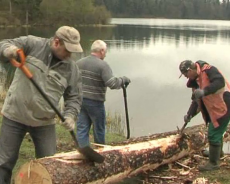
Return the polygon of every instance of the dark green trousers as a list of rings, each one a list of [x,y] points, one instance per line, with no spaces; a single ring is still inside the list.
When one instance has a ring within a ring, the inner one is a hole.
[[[229,121],[230,120],[225,120],[227,121],[222,122],[219,127],[215,128],[213,125],[213,123],[209,123],[208,128],[208,139],[210,144],[220,144],[222,143],[223,135],[226,132]]]

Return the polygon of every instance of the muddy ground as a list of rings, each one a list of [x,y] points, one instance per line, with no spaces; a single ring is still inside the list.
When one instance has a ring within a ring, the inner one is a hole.
[[[198,165],[202,164],[208,161],[208,158],[201,156],[201,153],[197,153],[181,159],[176,162],[170,164],[164,165],[154,170],[139,174],[138,176],[132,178],[126,179],[119,184],[230,184],[230,155],[226,155],[221,159],[220,166],[220,170],[212,171],[201,173],[197,170]]]

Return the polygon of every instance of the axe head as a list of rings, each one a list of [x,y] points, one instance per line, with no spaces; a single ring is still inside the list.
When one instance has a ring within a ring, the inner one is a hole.
[[[89,161],[99,163],[103,163],[105,158],[100,154],[92,149],[91,147],[87,146],[83,148],[80,148],[78,149],[80,153],[82,153]]]

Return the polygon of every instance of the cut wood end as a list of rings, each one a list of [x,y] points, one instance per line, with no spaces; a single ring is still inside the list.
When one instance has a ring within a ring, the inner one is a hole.
[[[16,175],[15,180],[15,184],[19,184],[34,183],[51,184],[52,184],[52,180],[49,173],[48,172],[41,164],[34,162],[30,162],[21,166],[17,174]]]

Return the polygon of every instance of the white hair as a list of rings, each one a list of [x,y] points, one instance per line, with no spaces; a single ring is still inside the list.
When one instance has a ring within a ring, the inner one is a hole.
[[[98,52],[102,50],[102,49],[106,50],[107,46],[107,45],[104,41],[100,40],[95,40],[97,41],[94,41],[91,47],[91,52]]]

